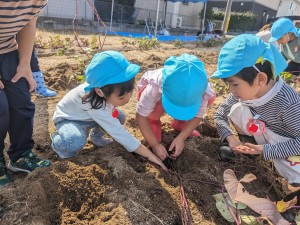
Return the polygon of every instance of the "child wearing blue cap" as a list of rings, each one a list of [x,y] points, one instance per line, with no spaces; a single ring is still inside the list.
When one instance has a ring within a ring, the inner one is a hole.
[[[283,57],[274,46],[268,43],[264,43],[262,39],[254,35],[244,34],[235,37],[223,46],[219,56],[217,70],[210,78],[221,78],[228,84],[230,93],[226,99],[219,107],[215,115],[215,122],[220,136],[223,141],[228,143],[219,149],[219,155],[222,160],[227,161],[234,158],[236,153],[257,155],[262,154],[265,160],[272,160],[278,172],[292,184],[300,185],[300,112],[300,95],[291,87],[285,83],[279,75],[286,68],[287,64]],[[236,138],[229,124],[230,119],[239,136],[240,140]],[[242,143],[243,139],[248,139],[247,143]]]
[[[300,73],[300,48],[300,30],[294,26],[293,22],[289,19],[285,18],[281,18],[274,23],[271,29],[271,37],[269,41],[270,42],[272,42],[277,41],[280,45],[280,52],[283,53],[286,59],[290,60],[288,66],[285,71],[291,72],[295,75],[299,75]]]
[[[200,136],[199,132],[195,130],[206,111],[207,105],[212,104],[215,98],[215,92],[208,83],[207,76],[203,63],[194,55],[184,54],[178,57],[174,56],[167,59],[163,68],[156,70],[146,72],[142,77],[138,85],[138,101],[136,119],[143,135],[155,154],[163,160],[169,155],[165,147],[161,143],[161,135],[162,131],[160,118],[165,112],[170,115],[173,119],[170,124],[172,128],[180,132],[178,136],[172,142],[168,150],[174,152],[170,155],[173,159],[177,157],[182,153],[184,146],[184,141],[190,136]]]
[[[77,155],[78,151],[84,147],[88,139],[98,147],[102,147],[113,141],[104,137],[105,132],[122,145],[127,151],[136,153],[144,157],[160,166],[165,170],[167,170],[161,160],[129,133],[127,129],[123,126],[125,122],[125,116],[121,110],[116,107],[122,106],[128,103],[132,95],[134,87],[134,79],[140,68],[138,65],[129,63],[121,53],[114,51],[107,51],[96,54],[88,66],[85,73],[86,78],[86,82],[73,89],[58,103],[53,118],[57,131],[51,134],[53,150],[62,158],[69,158]]]

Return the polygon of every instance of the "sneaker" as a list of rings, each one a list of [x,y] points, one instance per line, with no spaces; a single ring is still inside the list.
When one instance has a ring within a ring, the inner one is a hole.
[[[29,173],[38,168],[50,167],[51,163],[49,160],[42,159],[37,157],[38,156],[34,154],[30,151],[22,154],[22,157],[20,158],[16,161],[15,162],[10,160],[7,167],[10,170],[14,172],[25,172]]]
[[[0,187],[5,185],[9,183],[11,180],[7,172],[7,171],[4,158],[0,157]]]
[[[221,146],[218,151],[219,156],[222,161],[227,162],[231,161],[235,159],[236,155],[233,150],[229,147],[227,142],[223,142]]]

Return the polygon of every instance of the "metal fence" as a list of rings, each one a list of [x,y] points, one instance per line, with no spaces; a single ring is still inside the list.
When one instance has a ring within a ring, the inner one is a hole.
[[[140,8],[126,6],[124,5],[114,4],[112,20],[113,23],[124,24],[131,24],[146,25],[146,21],[150,27],[154,27],[156,22],[156,10],[151,10]],[[166,14],[161,10],[158,15],[158,19],[157,23],[159,28],[161,27],[193,29],[200,29],[201,25],[201,19],[197,16],[189,16],[178,14],[174,14],[168,13]],[[110,2],[95,1],[95,7],[102,21],[106,22],[110,22],[111,18],[111,11],[112,3]]]

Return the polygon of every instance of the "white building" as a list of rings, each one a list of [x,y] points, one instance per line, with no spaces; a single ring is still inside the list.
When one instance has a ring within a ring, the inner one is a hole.
[[[178,27],[190,29],[200,29],[201,22],[199,16],[199,12],[204,8],[204,3],[202,2],[197,3],[167,2],[166,3],[162,0],[160,0],[158,19],[158,23],[163,21],[167,27],[177,28]],[[156,20],[157,4],[158,0],[153,0],[149,1],[143,0],[136,0],[135,7],[139,11],[138,15],[136,19],[139,20],[145,20],[151,18],[154,24]]]
[[[276,17],[291,16],[300,16],[300,1],[298,0],[281,0],[279,6]]]
[[[89,5],[87,0],[49,0],[47,5],[43,10],[41,16],[59,18],[73,19],[76,17],[77,19],[81,19],[93,21],[94,17],[93,8]],[[76,13],[76,9],[78,9],[78,12],[76,16]],[[93,0],[89,0],[93,3],[95,1]]]

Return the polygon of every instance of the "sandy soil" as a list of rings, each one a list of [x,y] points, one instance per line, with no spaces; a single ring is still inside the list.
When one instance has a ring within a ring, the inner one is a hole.
[[[259,197],[269,198],[274,201],[282,198],[285,194],[286,183],[277,174],[272,168],[271,164],[258,158],[241,157],[238,161],[231,163],[224,163],[219,160],[217,152],[220,142],[213,124],[213,113],[225,96],[218,96],[216,102],[209,110],[203,124],[199,125],[198,129],[204,137],[198,138],[189,138],[186,142],[184,153],[175,161],[165,163],[177,173],[166,173],[137,155],[129,153],[121,146],[115,142],[103,148],[96,148],[89,142],[76,158],[65,160],[59,159],[50,147],[51,142],[49,135],[55,129],[51,119],[57,102],[64,96],[66,92],[79,83],[73,76],[81,71],[82,62],[74,56],[85,59],[86,55],[77,50],[58,56],[55,50],[37,48],[41,67],[44,72],[47,85],[58,91],[58,95],[53,98],[36,97],[33,93],[33,100],[36,105],[34,136],[36,144],[33,150],[39,155],[52,161],[52,166],[48,168],[37,170],[28,175],[23,173],[15,174],[11,173],[14,179],[12,183],[0,189],[0,223],[9,225],[22,224],[40,225],[69,224],[135,224],[166,224],[173,225],[182,224],[181,214],[182,210],[182,202],[180,198],[180,184],[182,184],[193,219],[192,224],[219,225],[229,224],[216,209],[213,195],[220,192],[223,181],[223,171],[228,168],[233,169],[239,178],[250,172],[257,176],[257,180],[246,186],[249,192]],[[103,50],[115,49],[120,51],[132,62],[138,63],[142,69],[137,77],[137,81],[146,70],[160,68],[169,56],[185,53],[195,54],[204,62],[209,76],[215,70],[219,48],[204,48],[198,47],[194,44],[184,44],[180,49],[172,43],[166,43],[157,48],[145,51],[141,51],[130,45],[125,46],[120,37],[107,37],[104,45]],[[132,98],[129,104],[122,108],[127,115],[126,128],[139,139],[146,144],[137,126],[134,115],[135,111],[136,99]],[[170,118],[166,114],[163,118],[163,143],[168,146],[177,133],[169,127]],[[40,31],[39,35],[44,38],[53,34]]]

